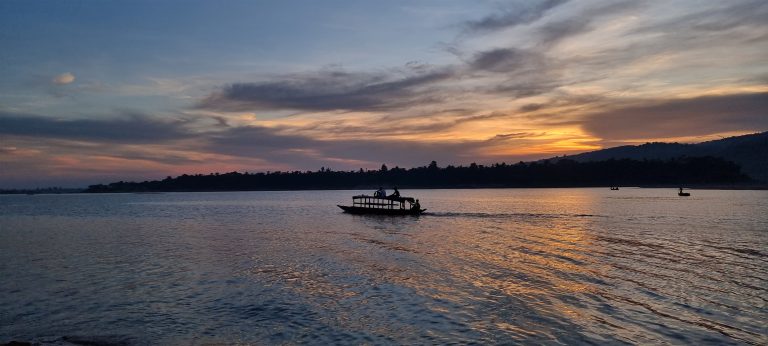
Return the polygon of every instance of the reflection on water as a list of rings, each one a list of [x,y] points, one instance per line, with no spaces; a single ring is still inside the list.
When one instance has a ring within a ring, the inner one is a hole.
[[[341,213],[335,205],[347,203],[355,191],[0,196],[0,341],[21,340],[56,343],[188,344],[193,343],[472,343],[623,343],[766,344],[768,312],[768,193],[764,191],[693,191],[693,197],[677,198],[674,190],[624,188],[616,192],[603,189],[411,190],[430,211],[419,217],[355,216]]]

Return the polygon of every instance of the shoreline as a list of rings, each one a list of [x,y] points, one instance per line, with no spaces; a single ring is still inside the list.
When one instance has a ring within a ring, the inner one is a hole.
[[[59,192],[19,189],[21,190],[4,190],[0,191],[0,195],[42,195],[65,194],[102,194],[121,193],[144,194],[156,194],[180,192],[238,192],[267,191],[332,191],[355,190],[375,190],[375,187],[365,186],[360,187],[292,189],[288,188],[262,189],[218,189],[176,190],[138,191],[120,191],[98,192],[89,192],[84,189],[80,191],[73,191],[74,189],[64,192]],[[423,190],[435,190],[442,189],[449,190],[472,189],[548,189],[593,188],[602,188],[609,189],[611,185],[591,186],[464,186],[430,187],[401,185],[400,190],[414,189]],[[683,185],[683,189],[698,190],[752,190],[757,191],[768,190],[768,184],[748,184],[734,185],[715,184],[711,185]],[[681,185],[626,185],[628,186],[617,185],[621,188],[660,189],[678,189]]]

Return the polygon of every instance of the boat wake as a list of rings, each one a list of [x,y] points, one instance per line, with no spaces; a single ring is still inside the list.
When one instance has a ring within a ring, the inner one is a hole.
[[[423,212],[422,216],[455,218],[482,218],[505,219],[532,219],[530,218],[545,219],[572,218],[595,218],[608,217],[603,215],[583,214],[574,214],[564,213],[560,214],[538,213],[494,213],[472,212]]]

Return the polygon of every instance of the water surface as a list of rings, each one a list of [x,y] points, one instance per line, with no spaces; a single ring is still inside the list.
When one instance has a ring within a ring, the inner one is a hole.
[[[23,340],[57,344],[76,343],[181,344],[229,343],[392,344],[497,343],[574,344],[579,343],[768,344],[768,191],[722,191],[692,190],[692,197],[679,198],[674,189],[629,189],[614,191],[604,189],[407,190],[402,193],[418,197],[429,212],[419,217],[354,216],[342,213],[335,204],[348,204],[358,191],[332,191],[0,196],[0,342]]]

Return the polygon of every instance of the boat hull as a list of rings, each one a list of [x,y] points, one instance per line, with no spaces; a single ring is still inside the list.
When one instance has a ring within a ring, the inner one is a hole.
[[[355,214],[364,214],[387,215],[419,215],[427,209],[396,209],[374,208],[370,208],[354,206],[346,206],[338,205],[338,207],[348,213]]]

